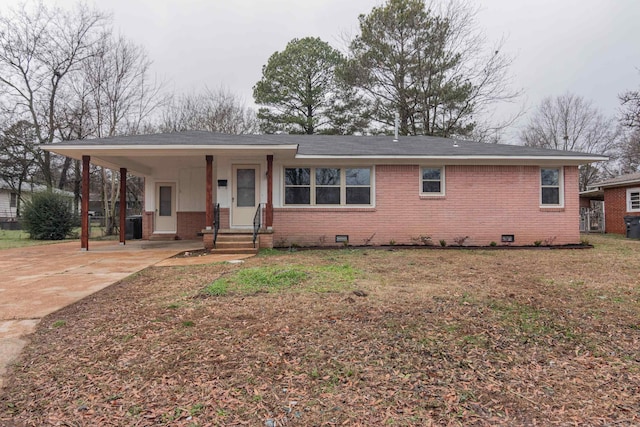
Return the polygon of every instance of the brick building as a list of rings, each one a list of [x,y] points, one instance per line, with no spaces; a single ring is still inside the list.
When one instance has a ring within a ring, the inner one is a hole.
[[[626,225],[624,219],[625,216],[640,216],[640,173],[634,173],[632,174],[623,175],[595,184],[593,187],[603,192],[604,198],[605,214],[605,232],[626,235]]]
[[[509,145],[486,144],[433,137],[350,136],[292,135],[228,135],[196,131],[169,134],[132,136],[67,142],[48,145],[44,149],[82,160],[88,169],[89,162],[120,170],[123,177],[130,173],[145,177],[145,202],[143,218],[143,238],[193,239],[203,235],[206,246],[213,246],[218,232],[249,232],[256,228],[260,246],[321,246],[379,244],[409,244],[427,235],[436,243],[443,239],[448,245],[463,236],[468,245],[488,245],[492,242],[528,245],[540,240],[561,244],[579,243],[578,165],[607,159],[603,156]]]

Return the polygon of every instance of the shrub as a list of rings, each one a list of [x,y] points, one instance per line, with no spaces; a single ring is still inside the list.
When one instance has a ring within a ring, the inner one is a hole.
[[[421,244],[427,246],[431,246],[433,243],[431,237],[426,235],[420,235],[416,237],[411,237],[412,241],[417,244]]]
[[[463,246],[465,242],[469,239],[469,236],[458,236],[453,239],[455,243],[459,246]]]
[[[61,240],[70,235],[73,229],[78,223],[77,219],[72,211],[71,204],[69,198],[53,192],[42,192],[33,194],[30,200],[26,202],[23,212],[23,226],[25,230],[29,232],[31,239],[38,240]]]

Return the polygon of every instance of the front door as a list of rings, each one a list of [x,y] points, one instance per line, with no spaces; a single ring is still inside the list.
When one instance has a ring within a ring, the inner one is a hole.
[[[177,231],[176,220],[176,198],[175,183],[156,183],[156,199],[155,222],[155,228],[154,232],[159,233],[174,233]]]
[[[253,219],[257,209],[259,190],[259,165],[233,165],[233,172],[232,218],[231,226],[246,227],[253,225]]]

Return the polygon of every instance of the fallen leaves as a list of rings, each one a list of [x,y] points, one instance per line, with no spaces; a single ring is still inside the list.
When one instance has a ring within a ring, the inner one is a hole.
[[[248,259],[244,266],[214,265],[184,268],[152,268],[44,319],[0,394],[0,422],[30,425],[221,425],[282,426],[305,425],[331,426],[410,425],[493,425],[640,424],[640,362],[639,343],[640,260],[618,242],[606,240],[591,251],[511,251],[331,251],[288,253]],[[319,292],[295,288],[268,294],[197,297],[204,286],[220,276],[237,269],[274,265],[350,265],[362,272],[357,291]],[[59,318],[67,321],[63,328],[51,327]]]

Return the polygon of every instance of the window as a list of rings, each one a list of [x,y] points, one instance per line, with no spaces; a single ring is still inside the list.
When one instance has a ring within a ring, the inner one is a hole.
[[[17,201],[18,197],[17,193],[13,193],[13,191],[10,195],[10,208],[16,208],[17,206]]]
[[[311,170],[310,168],[285,168],[285,204],[296,204],[305,205],[310,204],[311,186],[310,178]]]
[[[357,169],[354,168],[350,169],[346,169],[346,204],[366,205],[371,204],[371,190],[370,169],[366,168],[359,168]]]
[[[444,167],[422,167],[421,170],[421,193],[425,195],[444,195]]]
[[[340,184],[340,169],[332,168],[315,168],[316,184],[315,190],[316,196],[316,204],[321,204],[340,205],[340,200],[341,187]]]
[[[371,205],[371,168],[339,168],[319,167],[317,168],[284,168],[284,205],[333,205],[337,206],[346,205]]]
[[[559,168],[540,168],[541,176],[541,206],[560,206],[563,204],[562,193],[562,170]]]
[[[627,212],[640,212],[640,188],[631,188],[627,190]]]

